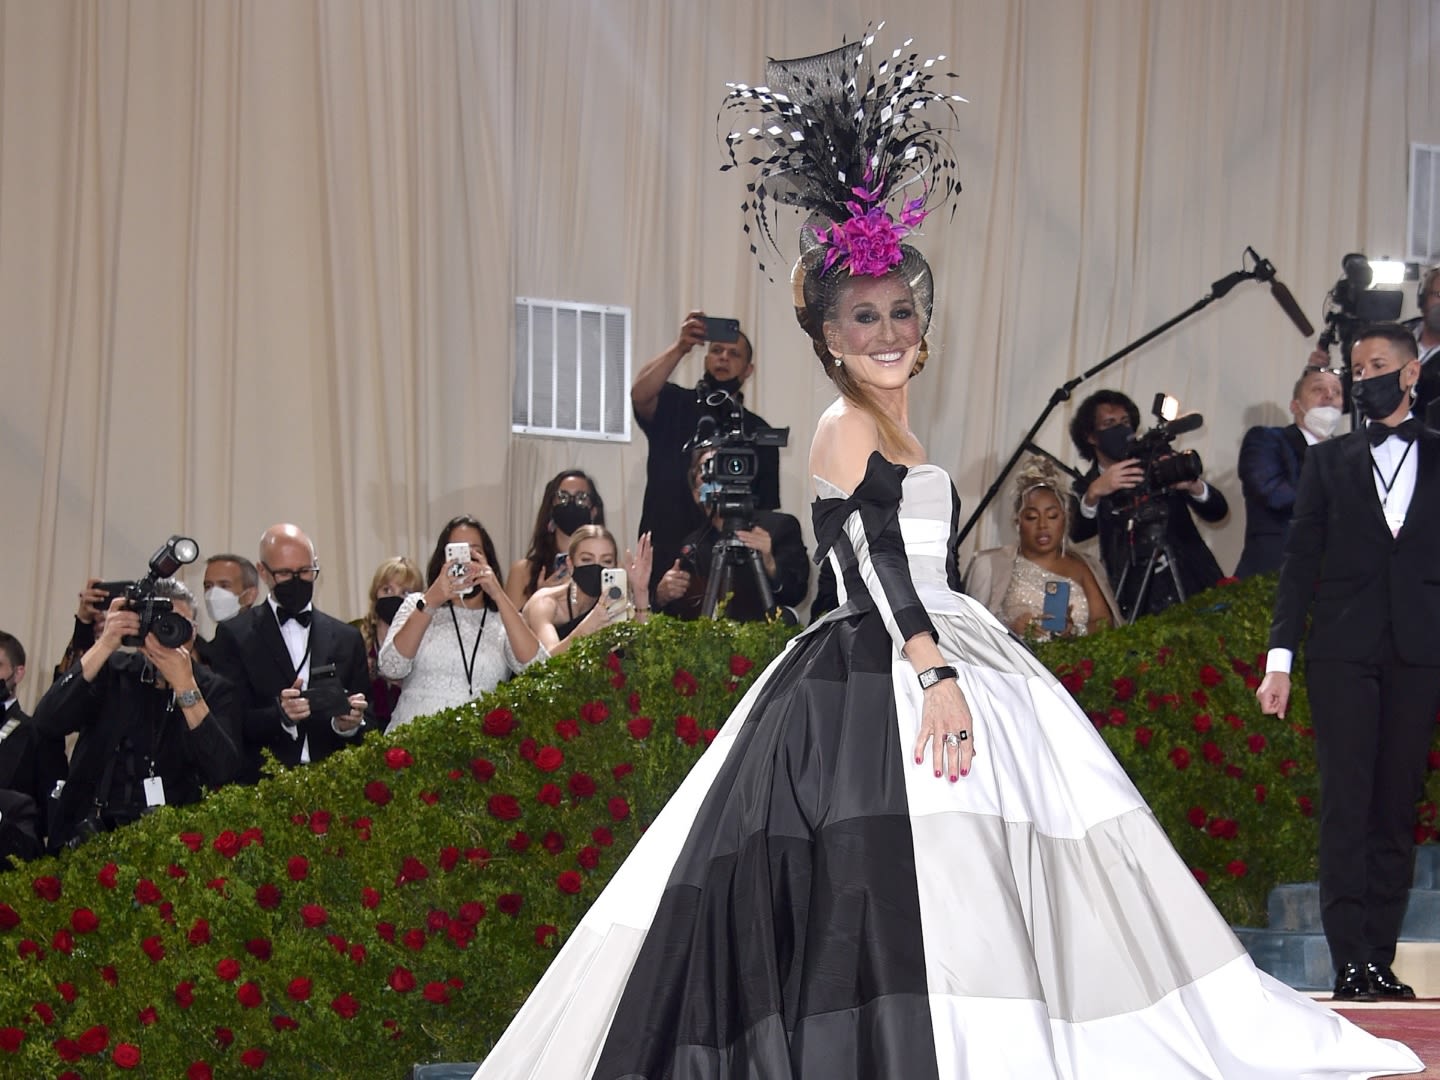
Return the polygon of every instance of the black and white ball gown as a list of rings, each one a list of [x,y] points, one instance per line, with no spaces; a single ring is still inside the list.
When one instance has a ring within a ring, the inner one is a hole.
[[[478,1072],[475,1080],[689,1078],[1124,1080],[1357,1078],[1421,1071],[1421,1062],[1402,1044],[1379,1040],[1258,971],[1194,879],[1091,724],[1050,673],[978,603],[954,590],[948,554],[958,508],[949,478],[938,466],[896,467],[876,453],[852,496],[816,478],[815,526],[848,600],[788,646],[756,683],[576,929]],[[912,758],[923,694],[899,646],[917,632],[933,630],[972,711],[977,755],[970,775],[954,784]]]

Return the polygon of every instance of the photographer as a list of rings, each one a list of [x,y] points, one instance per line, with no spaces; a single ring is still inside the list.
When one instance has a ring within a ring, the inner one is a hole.
[[[1403,324],[1415,335],[1421,374],[1415,387],[1414,412],[1431,427],[1440,429],[1440,266],[1432,266],[1421,276],[1417,293],[1417,300],[1420,316]]]
[[[1123,615],[1132,620],[1139,615],[1156,614],[1182,599],[1175,587],[1177,577],[1185,598],[1215,585],[1222,575],[1218,564],[1196,529],[1191,513],[1210,523],[1224,519],[1229,508],[1223,495],[1200,478],[1196,458],[1194,478],[1158,487],[1147,481],[1147,467],[1132,454],[1140,413],[1135,403],[1120,391],[1100,390],[1081,402],[1069,431],[1079,456],[1092,463],[1089,472],[1074,485],[1079,512],[1070,515],[1069,539],[1078,543],[1099,534],[1102,560]],[[1155,566],[1143,598],[1140,594],[1144,572],[1153,557]],[[1148,467],[1176,455],[1167,451],[1157,455]],[[1167,545],[1176,565],[1162,551]]]
[[[654,555],[652,595],[660,577],[676,558],[685,535],[703,523],[703,515],[697,515],[687,484],[688,454],[703,416],[710,417],[721,433],[741,427],[750,432],[770,425],[743,406],[742,386],[754,371],[753,345],[742,331],[731,342],[711,341],[705,355],[705,371],[697,387],[690,390],[667,381],[681,360],[706,339],[707,332],[704,312],[692,311],[685,318],[675,343],[645,364],[636,375],[631,390],[633,413],[648,441],[646,486],[638,534],[651,533]],[[758,447],[758,470],[754,492],[756,506],[764,511],[779,508],[780,498],[778,447]]]
[[[239,765],[238,743],[231,730],[233,699],[230,687],[191,658],[195,598],[182,583],[164,577],[154,583],[153,596],[171,602],[174,614],[189,624],[189,639],[172,647],[161,644],[152,626],[137,650],[122,651],[123,640],[140,635],[143,616],[124,598],[113,599],[100,625],[96,641],[41,699],[32,720],[42,737],[58,741],[73,731],[80,733],[70,760],[69,778],[60,797],[58,819],[50,839],[55,847],[136,819],[157,806],[195,803],[202,797],[202,784],[213,789],[233,779]]]
[[[5,631],[0,631],[0,869],[4,868],[4,856],[12,854],[26,859],[40,853],[44,832],[43,812],[54,783],[67,777],[67,765],[63,744],[60,740],[42,738],[32,719],[21,708],[16,696],[18,686],[25,676],[26,654],[21,641]]]
[[[657,611],[683,619],[694,619],[703,614],[703,602],[716,544],[726,535],[725,520],[718,505],[705,517],[703,489],[705,466],[718,452],[714,448],[698,451],[687,475],[692,499],[704,521],[680,545],[681,554],[662,574],[654,594]],[[733,537],[749,549],[758,553],[774,605],[784,607],[801,603],[808,589],[809,563],[798,519],[782,512],[755,509],[748,527],[733,528]],[[741,621],[754,621],[765,618],[768,613],[753,572],[742,566],[732,570],[733,595],[725,608],[725,617]]]

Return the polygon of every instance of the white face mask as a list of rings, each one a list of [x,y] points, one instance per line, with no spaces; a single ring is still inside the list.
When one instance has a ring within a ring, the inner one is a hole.
[[[217,624],[232,618],[241,612],[241,603],[239,597],[235,594],[218,586],[214,586],[207,590],[204,597],[207,610],[212,620]]]
[[[1304,413],[1302,424],[1310,433],[1322,440],[1330,438],[1338,427],[1342,414],[1339,408],[1331,406],[1320,406],[1309,409]]]

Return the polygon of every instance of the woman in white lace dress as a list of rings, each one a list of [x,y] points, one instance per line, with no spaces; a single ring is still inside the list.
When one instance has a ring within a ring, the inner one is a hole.
[[[409,594],[394,617],[378,657],[379,673],[403,685],[388,731],[413,719],[463,704],[492,690],[500,681],[547,655],[505,591],[495,567],[497,561],[493,542],[476,518],[464,515],[451,519],[441,531],[427,568],[425,592]],[[448,544],[468,543],[470,563],[461,574],[452,574],[445,552]]]

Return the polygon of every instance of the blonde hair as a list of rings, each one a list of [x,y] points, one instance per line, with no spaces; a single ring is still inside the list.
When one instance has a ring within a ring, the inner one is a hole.
[[[1069,507],[1062,479],[1056,466],[1047,459],[1032,456],[1026,459],[1015,476],[1013,508],[1014,521],[1018,525],[1019,516],[1025,505],[1026,499],[1037,490],[1046,490],[1052,493],[1058,501],[1064,521],[1064,528],[1068,529]]]
[[[406,594],[423,590],[424,584],[423,579],[417,564],[406,556],[393,556],[381,562],[374,573],[368,592],[368,607],[361,621],[361,632],[368,652],[378,646],[374,608],[380,589],[393,580],[398,579],[398,583]]]
[[[588,524],[578,528],[572,535],[568,553],[570,560],[573,565],[581,543],[587,540],[600,539],[607,540],[611,545],[618,563],[621,556],[619,545],[615,537],[605,526],[597,524]]]

